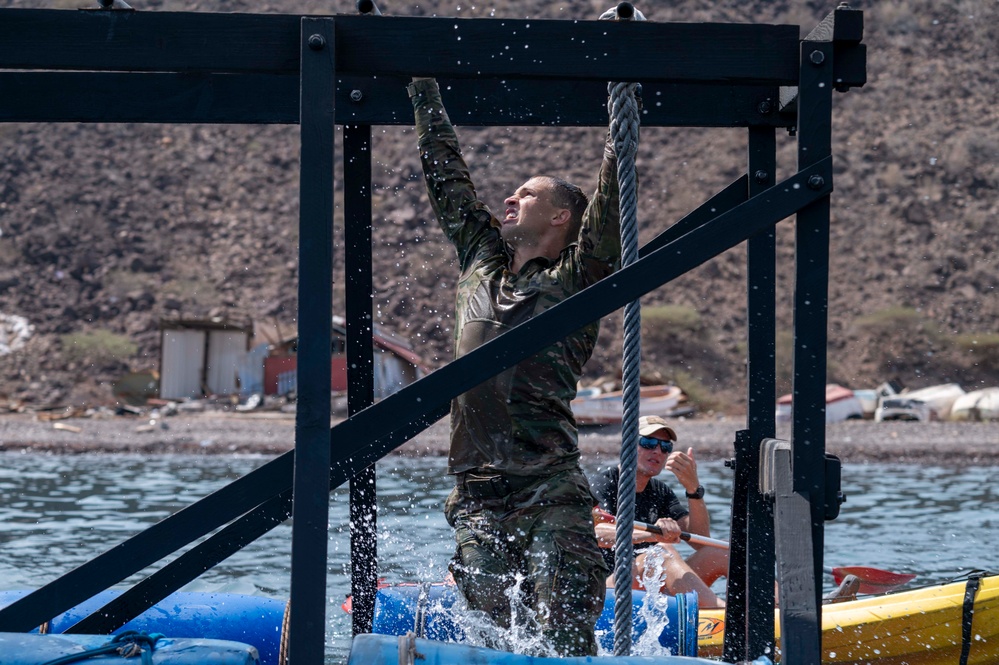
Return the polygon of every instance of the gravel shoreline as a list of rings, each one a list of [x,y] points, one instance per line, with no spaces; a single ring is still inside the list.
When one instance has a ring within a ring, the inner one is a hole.
[[[246,413],[212,412],[192,415],[183,414],[156,421],[135,417],[79,418],[45,421],[24,413],[0,416],[0,453],[33,452],[52,454],[120,453],[143,454],[254,454],[275,455],[294,448],[294,415],[270,412]],[[933,422],[928,423],[851,421],[827,426],[826,449],[847,463],[904,462],[950,466],[976,465],[999,466],[999,423]],[[684,420],[675,422],[681,446],[693,446],[699,460],[715,460],[732,456],[735,432],[745,427],[744,420],[732,417],[720,420]],[[620,427],[584,428],[579,438],[583,455],[603,462],[617,457],[620,449]],[[416,456],[441,456],[447,454],[448,429],[446,417],[392,454]],[[778,431],[779,438],[789,438],[787,427]]]

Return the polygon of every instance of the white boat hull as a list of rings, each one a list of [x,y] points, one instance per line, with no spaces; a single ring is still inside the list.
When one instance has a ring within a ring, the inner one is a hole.
[[[988,388],[967,393],[956,399],[952,407],[950,415],[950,420],[982,421],[999,420],[999,388]]]
[[[623,418],[623,391],[614,391],[575,399],[571,403],[573,413],[578,425],[597,425],[620,424]],[[663,415],[677,407],[683,395],[682,390],[675,386],[648,386],[640,388],[639,416]]]

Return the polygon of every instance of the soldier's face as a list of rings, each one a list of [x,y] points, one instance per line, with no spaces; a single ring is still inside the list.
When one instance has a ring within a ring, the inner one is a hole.
[[[535,241],[551,228],[561,211],[551,203],[551,185],[546,179],[536,177],[530,179],[518,188],[513,195],[504,200],[505,210],[500,229],[501,236],[508,242],[524,241],[529,242]]]

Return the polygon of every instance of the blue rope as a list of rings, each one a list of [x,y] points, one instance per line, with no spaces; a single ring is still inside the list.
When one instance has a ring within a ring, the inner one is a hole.
[[[123,658],[130,658],[141,655],[143,665],[152,665],[152,653],[155,649],[156,642],[165,637],[164,635],[157,633],[148,634],[136,631],[126,631],[115,636],[106,644],[96,648],[46,661],[43,665],[62,665],[79,661],[98,656],[116,653]]]

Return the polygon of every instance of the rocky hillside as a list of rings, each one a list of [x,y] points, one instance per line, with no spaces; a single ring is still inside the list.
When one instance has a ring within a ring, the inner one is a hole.
[[[0,327],[0,404],[23,403],[31,408],[111,402],[110,382],[125,372],[157,367],[160,319],[211,316],[254,321],[260,331],[295,329],[298,129],[292,126],[216,126],[7,124],[0,126]],[[955,380],[968,389],[999,384],[999,306],[996,252],[999,247],[999,114],[994,106],[999,83],[999,6],[992,0],[886,0],[864,4],[870,83],[835,99],[836,191],[834,195],[830,310],[829,379],[862,388],[893,377],[912,387]],[[432,365],[451,357],[453,252],[434,225],[422,186],[412,128],[388,127],[374,135],[376,319],[410,340]],[[745,251],[737,248],[645,298],[645,371],[679,383],[707,409],[741,410],[745,383]],[[739,175],[745,167],[744,131],[646,128],[639,157],[642,240],[649,239]],[[599,160],[602,129],[468,128],[459,129],[479,190],[494,206],[533,172],[562,173],[591,190]],[[836,5],[831,1],[638,2],[651,20],[796,23],[806,32]],[[614,3],[587,1],[496,0],[470,4],[381,0],[382,12],[405,15],[576,19],[593,17]],[[191,9],[201,11],[353,12],[353,1],[262,3],[134,0],[139,11]],[[792,219],[780,224],[778,371],[783,391],[790,372]],[[620,362],[620,317],[608,318],[588,376],[612,375]],[[93,2],[4,0],[0,6],[73,8]],[[781,178],[794,169],[794,143],[781,136]]]

